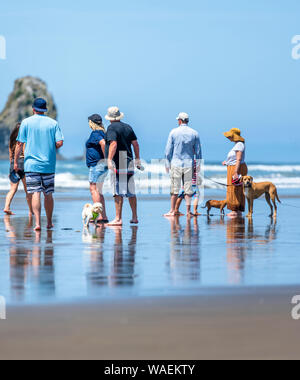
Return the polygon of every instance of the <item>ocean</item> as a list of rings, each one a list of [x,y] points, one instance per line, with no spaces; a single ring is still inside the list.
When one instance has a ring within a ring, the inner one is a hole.
[[[267,181],[272,181],[279,189],[288,191],[300,189],[300,164],[275,164],[249,163],[249,174],[253,176],[256,182]],[[151,194],[156,195],[169,193],[170,180],[165,171],[163,160],[156,160],[151,162],[144,162],[145,171],[136,173],[137,194]],[[59,161],[57,165],[56,188],[61,191],[65,190],[88,189],[88,171],[84,161]],[[223,187],[210,181],[209,179],[226,184],[226,168],[215,162],[205,162],[205,188],[210,189],[219,189]],[[0,191],[5,191],[9,189],[8,173],[9,169],[9,161],[0,161]],[[106,181],[105,192],[110,193],[110,182],[108,177]]]

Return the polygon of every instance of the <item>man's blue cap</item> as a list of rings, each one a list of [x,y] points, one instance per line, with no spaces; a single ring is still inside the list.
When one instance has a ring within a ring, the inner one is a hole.
[[[47,101],[42,98],[36,98],[33,104],[33,109],[38,112],[46,113],[48,111],[47,106]]]

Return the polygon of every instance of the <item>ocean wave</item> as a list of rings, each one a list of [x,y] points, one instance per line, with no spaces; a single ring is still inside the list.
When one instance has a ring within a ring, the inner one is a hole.
[[[149,164],[145,168],[144,172],[137,171],[135,178],[137,190],[146,191],[159,193],[162,190],[169,191],[170,185],[170,180],[169,176],[162,165],[153,165]],[[255,177],[255,182],[263,182],[268,181],[272,182],[280,189],[300,189],[300,175],[291,175],[288,166],[280,166],[280,168],[284,168],[287,170],[275,171],[275,166],[270,168],[272,169],[264,173],[258,173]],[[56,174],[56,187],[59,189],[89,189],[88,172],[85,168],[84,170],[79,170],[80,174],[74,173],[70,170]],[[224,187],[213,182],[211,180],[225,184],[227,183],[226,170],[220,171],[218,166],[208,165],[205,169],[206,177],[204,184],[207,189],[219,189]],[[9,190],[10,186],[9,180],[7,175],[2,174],[0,177],[0,190],[5,191]],[[255,171],[259,172],[258,168],[262,172],[270,166],[260,165],[250,165],[249,170],[250,174]],[[110,176],[107,176],[104,187],[104,192],[111,192],[111,187]],[[218,168],[218,171],[214,172],[214,168]],[[300,170],[300,166],[296,167]]]

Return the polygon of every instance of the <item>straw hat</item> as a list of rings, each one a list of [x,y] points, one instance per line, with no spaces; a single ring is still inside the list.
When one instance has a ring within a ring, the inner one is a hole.
[[[245,139],[241,136],[241,132],[240,129],[236,128],[232,128],[229,132],[225,132],[224,134],[227,139],[232,138],[234,142],[245,142]]]
[[[108,109],[108,113],[105,117],[106,120],[111,121],[121,121],[119,120],[123,119],[124,115],[125,114],[121,113],[118,107],[111,107]]]

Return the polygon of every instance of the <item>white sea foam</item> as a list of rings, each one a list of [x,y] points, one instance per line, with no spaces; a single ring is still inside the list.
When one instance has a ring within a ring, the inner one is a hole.
[[[300,189],[300,165],[255,165],[249,164],[249,174],[253,175],[256,182],[271,181],[280,189]],[[145,172],[137,171],[136,175],[137,191],[144,193],[150,192],[153,194],[162,192],[169,193],[170,181],[169,176],[166,172],[165,167],[162,161],[158,161],[153,163],[145,163]],[[88,171],[83,162],[61,162],[58,166],[59,173],[56,176],[56,187],[59,189],[89,189],[88,176]],[[219,165],[209,164],[205,166],[205,176],[215,181],[226,184],[226,168]],[[8,165],[1,165],[0,170],[0,190],[5,191],[9,190],[10,186],[7,174]],[[222,188],[222,186],[214,183],[205,178],[205,187],[213,189]],[[111,188],[109,176],[108,175],[105,185],[104,191],[110,192]]]

